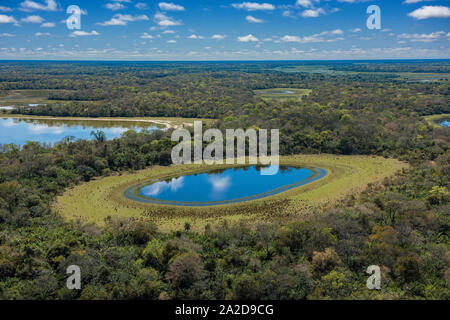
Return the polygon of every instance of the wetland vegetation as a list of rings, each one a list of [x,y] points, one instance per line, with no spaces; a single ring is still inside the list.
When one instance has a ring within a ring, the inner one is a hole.
[[[365,189],[369,183],[377,183],[408,166],[398,160],[361,156],[309,155],[311,156],[291,156],[280,159],[283,166],[306,167],[318,166],[326,171],[326,175],[308,184],[287,190],[269,197],[247,202],[229,204],[216,207],[190,208],[161,205],[124,197],[124,193],[137,185],[145,186],[150,181],[170,181],[175,178],[184,175],[200,174],[207,170],[226,170],[234,167],[234,165],[218,165],[214,166],[192,165],[150,168],[138,172],[111,176],[93,181],[73,188],[57,199],[54,205],[55,210],[63,216],[71,220],[78,219],[87,223],[93,223],[103,225],[107,218],[111,216],[140,218],[145,217],[155,223],[159,229],[167,232],[179,230],[186,221],[190,221],[193,230],[201,232],[207,224],[216,224],[218,220],[238,221],[243,220],[264,222],[292,220],[295,216],[300,217],[307,215],[322,207],[335,205],[345,198],[354,196]]]
[[[8,299],[449,299],[449,236],[450,176],[449,128],[438,126],[426,117],[449,114],[449,85],[450,63],[446,61],[427,61],[359,63],[348,62],[166,63],[2,62],[0,70],[0,97],[16,97],[18,109],[5,111],[5,116],[80,117],[104,118],[148,117],[207,118],[207,127],[280,129],[282,165],[324,169],[329,174],[318,181],[262,199],[205,208],[166,206],[136,202],[123,196],[125,191],[135,185],[206,171],[202,165],[171,166],[171,129],[150,132],[129,130],[116,139],[107,140],[99,133],[90,140],[64,139],[52,146],[31,141],[23,145],[5,144],[0,153],[0,298]],[[265,99],[254,91],[287,88],[312,91],[301,99]],[[82,291],[65,290],[67,265],[80,265],[83,271]],[[382,268],[382,290],[367,291],[365,269],[374,264]],[[17,96],[17,90],[53,92],[32,101]],[[443,75],[429,81],[400,77],[404,73]],[[19,107],[21,103],[38,104],[44,105]]]

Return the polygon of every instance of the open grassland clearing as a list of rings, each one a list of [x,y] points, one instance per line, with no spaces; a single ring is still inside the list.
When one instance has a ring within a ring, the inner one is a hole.
[[[258,222],[283,221],[304,217],[324,208],[335,205],[340,201],[351,195],[357,195],[367,188],[368,183],[379,183],[385,178],[406,167],[405,163],[392,159],[370,156],[304,155],[281,157],[281,165],[299,166],[321,168],[327,170],[328,175],[317,181],[267,198],[240,203],[230,204],[211,207],[181,207],[143,203],[137,202],[124,197],[124,193],[128,188],[141,183],[167,179],[217,169],[233,167],[232,165],[188,165],[164,167],[154,167],[137,172],[107,177],[85,183],[70,189],[56,199],[54,206],[55,210],[67,219],[102,225],[107,217],[117,216],[131,218],[131,217],[148,219],[156,223],[161,231],[170,231],[182,229],[185,222],[189,222],[194,230],[203,231],[206,224],[215,224],[223,220],[232,221],[246,220],[254,223]]]
[[[302,98],[311,94],[312,90],[308,89],[288,88],[271,88],[273,89],[254,90],[254,93],[261,97],[262,99],[273,100],[287,100],[292,99],[301,100]]]
[[[9,90],[0,97],[0,106],[6,106],[27,107],[55,102],[59,100],[48,100],[49,96],[53,93],[59,91],[68,91],[66,90]]]

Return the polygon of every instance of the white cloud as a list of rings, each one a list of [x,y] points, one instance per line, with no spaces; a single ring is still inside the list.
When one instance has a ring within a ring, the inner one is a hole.
[[[449,7],[441,6],[422,6],[422,7],[408,14],[408,16],[415,18],[413,19],[421,20],[431,18],[449,18],[450,16],[450,9]]]
[[[0,12],[9,12],[13,11],[13,9],[9,7],[4,6],[0,6]]]
[[[265,22],[261,19],[256,18],[252,16],[248,15],[247,17],[246,15],[246,20],[250,23],[262,23]]]
[[[49,36],[52,34],[48,33],[44,33],[38,32],[34,34],[36,35],[35,36],[39,37],[44,36]]]
[[[313,5],[311,0],[297,0],[296,5],[299,6],[306,7],[304,8],[312,7]]]
[[[97,36],[101,34],[99,33],[98,32],[94,30],[94,31],[89,32],[83,31],[76,31],[71,33],[70,35],[71,37],[84,36]]]
[[[147,21],[149,20],[148,16],[144,15],[138,15],[134,16],[127,14],[115,14],[111,19],[102,23],[97,23],[98,25],[105,26],[125,26],[130,22],[143,21]]]
[[[345,32],[339,29],[335,30],[330,31],[326,31],[308,36],[305,36],[301,37],[297,36],[287,35],[281,38],[281,41],[285,42],[308,43],[315,43],[332,42],[341,41],[345,39],[341,37],[332,37],[337,35],[341,35]]]
[[[443,31],[437,31],[439,32],[435,32],[428,34],[408,34],[404,33],[398,36],[399,39],[404,39],[408,40],[412,42],[423,42],[427,43],[436,41],[446,36],[446,33]]]
[[[349,30],[354,33],[360,32],[363,31],[359,28],[354,28],[356,29]]]
[[[127,7],[122,4],[118,2],[113,2],[115,3],[107,3],[105,6],[106,8],[110,10],[115,11],[119,10],[124,9]]]
[[[296,42],[301,43],[303,42],[301,37],[298,36],[286,35],[280,39],[284,42]]]
[[[260,40],[251,34],[248,34],[250,35],[238,37],[238,41],[241,42],[256,42]]]
[[[341,35],[345,33],[340,29],[335,29],[337,30],[333,30],[329,32],[329,34],[334,35]]]
[[[42,24],[41,23],[41,27],[50,28],[55,27],[55,23],[51,22],[47,22]]]
[[[0,14],[0,24],[12,23],[16,25],[18,24],[17,20],[12,16],[11,16]]]
[[[237,9],[241,9],[249,11],[275,10],[275,6],[271,4],[267,3],[266,3],[245,2],[238,4],[232,4],[233,7]]]
[[[33,15],[25,18],[22,18],[21,21],[27,23],[42,23],[45,19],[37,15]]]
[[[282,16],[285,17],[292,18],[296,18],[292,11],[290,10],[285,10],[282,12]]]
[[[150,48],[144,47],[122,50],[109,48],[104,50],[92,49],[82,49],[76,45],[72,45],[73,49],[68,48],[53,48],[49,50],[44,49],[38,54],[41,59],[74,59],[119,60],[123,59],[132,60],[201,60],[255,60],[286,59],[297,60],[301,59],[312,60],[321,60],[334,59],[338,60],[351,59],[426,59],[446,59],[450,54],[450,47],[427,48],[400,45],[391,47],[387,46],[362,48],[356,46],[352,46],[346,49],[325,49],[313,48],[300,50],[296,48],[268,50],[255,50],[255,43],[251,43],[246,49],[237,50],[229,49],[214,49],[200,46],[199,50],[194,50],[198,53],[193,56],[189,55],[190,51],[178,50],[172,50],[168,48]],[[28,59],[34,57],[37,51],[33,49],[25,49],[2,46],[0,50],[0,59]]]
[[[42,10],[43,11],[56,11],[58,10],[58,6],[55,0],[44,0],[45,4],[44,6],[44,4],[29,0],[26,0],[20,4],[21,10],[24,11]]]
[[[301,16],[307,18],[313,18],[318,17],[325,14],[325,12],[322,8],[318,8],[316,9],[310,9],[306,10],[301,13]]]
[[[366,2],[370,0],[338,0],[338,2],[345,3],[353,3],[362,2]]]
[[[214,34],[211,38],[211,39],[216,40],[222,40],[226,38],[226,36],[224,35],[218,34]]]
[[[181,22],[177,21],[172,18],[167,16],[162,13],[156,13],[154,16],[155,19],[157,24],[160,26],[164,27],[177,26],[181,25]]]
[[[144,10],[148,9],[148,5],[146,3],[140,2],[136,4],[135,7],[140,10]]]
[[[205,37],[201,36],[195,34],[193,34],[189,36],[188,39],[202,39]]]
[[[146,33],[143,33],[140,37],[140,38],[145,39],[153,39],[153,36],[148,34],[149,33],[144,32]]]
[[[2,33],[1,32],[0,37],[14,37],[15,35],[8,33]]]
[[[168,40],[167,43],[173,44],[177,42],[176,40]]]
[[[433,0],[406,0],[402,3],[407,4],[412,4],[421,2],[430,1],[435,1]]]
[[[185,9],[183,6],[172,3],[170,3],[162,2],[158,4],[158,5],[161,10],[168,11],[185,11]]]

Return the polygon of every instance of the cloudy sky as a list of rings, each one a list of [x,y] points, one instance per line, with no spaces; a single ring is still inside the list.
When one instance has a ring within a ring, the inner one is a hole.
[[[450,58],[450,0],[278,0],[274,1],[180,0],[164,2],[141,0],[0,0],[0,59],[111,60],[266,60],[361,59]],[[70,15],[66,11],[71,4],[81,8],[81,30],[69,30],[65,21]],[[366,22],[369,16],[367,9],[372,4],[381,8],[381,29],[368,30]]]

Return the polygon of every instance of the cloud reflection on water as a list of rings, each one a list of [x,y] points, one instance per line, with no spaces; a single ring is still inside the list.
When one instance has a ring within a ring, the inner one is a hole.
[[[224,192],[228,190],[231,186],[231,177],[229,176],[222,177],[214,176],[210,176],[212,177],[208,177],[208,182],[211,183],[213,190],[213,192]]]
[[[2,124],[5,127],[13,127],[19,125],[19,122],[15,121],[12,119],[7,119],[3,121]]]
[[[64,127],[59,127],[44,125],[40,124],[36,124],[32,126],[27,127],[29,128],[27,129],[34,134],[61,134],[65,132],[66,131]]]
[[[164,181],[158,182],[155,183],[149,186],[142,189],[142,193],[147,196],[157,196],[169,189],[173,192],[174,192],[180,189],[184,186],[184,178],[186,177],[182,177],[178,178],[174,178],[169,182]]]
[[[262,176],[266,176],[275,175],[277,174],[279,170],[279,166],[277,165],[270,165],[272,166],[262,167],[260,173]]]

